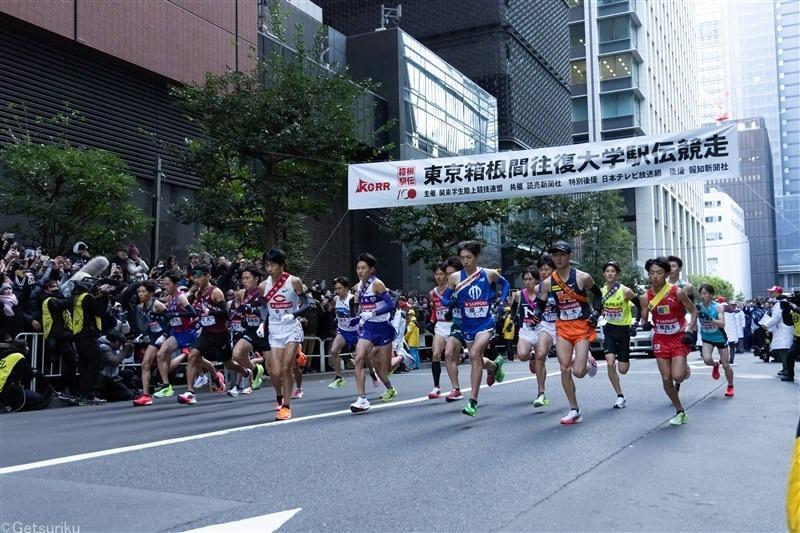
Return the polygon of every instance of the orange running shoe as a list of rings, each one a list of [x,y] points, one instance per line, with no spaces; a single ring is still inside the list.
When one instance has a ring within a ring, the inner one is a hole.
[[[276,415],[276,420],[287,420],[291,419],[291,411],[290,407],[282,406],[278,411]]]
[[[308,361],[307,355],[303,353],[299,348],[296,357],[296,362],[299,368],[300,367],[304,367],[307,365]]]

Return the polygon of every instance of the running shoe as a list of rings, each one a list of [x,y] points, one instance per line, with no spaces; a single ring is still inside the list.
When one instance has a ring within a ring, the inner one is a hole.
[[[733,397],[734,395],[734,390],[733,386],[727,386],[726,391],[724,394],[725,397]]]
[[[549,405],[550,401],[548,397],[547,397],[545,393],[540,393],[534,401],[533,404],[533,408],[537,408]]]
[[[618,409],[626,408],[627,404],[626,399],[623,397],[617,397],[617,398],[614,404],[613,408]]]
[[[78,402],[78,405],[82,406],[97,405],[103,405],[107,403],[107,400],[99,398],[95,396],[91,396],[89,397],[81,397]]]
[[[439,388],[435,387],[428,393],[427,398],[430,399],[437,399],[441,397],[441,393]]]
[[[196,377],[193,384],[195,389],[201,389],[206,386],[209,382],[208,375],[204,372]]]
[[[496,382],[501,383],[504,381],[505,376],[505,372],[503,367],[506,362],[505,358],[502,356],[497,356],[495,361],[497,368],[495,371],[495,376]]]
[[[137,398],[133,400],[133,406],[145,406],[152,405],[153,401],[151,396],[146,394],[142,394]]]
[[[174,395],[174,391],[171,385],[167,385],[167,386],[154,393],[153,396],[157,398],[163,398],[170,397]]]
[[[302,368],[306,366],[308,362],[307,356],[302,351],[298,349],[297,355],[296,356],[296,360],[297,366]]]
[[[329,389],[336,389],[344,387],[346,384],[345,380],[341,377],[336,377],[328,386]]]
[[[282,401],[281,403],[277,402],[276,403],[273,410],[275,411],[279,411],[283,406]]]
[[[248,386],[249,387],[242,388],[240,391],[241,394],[245,394],[248,395],[253,393],[253,388]]]
[[[392,400],[397,396],[397,392],[395,388],[391,387],[392,388],[387,389],[381,396],[380,398],[382,402],[388,402]]]
[[[678,413],[668,421],[671,425],[676,426],[682,425],[688,422],[688,417],[684,411]]]
[[[300,388],[299,388],[295,390],[294,391],[291,396],[292,399],[301,399],[303,396],[303,390]]]
[[[489,370],[487,370],[487,380],[486,382],[489,387],[493,386],[496,381],[496,377],[494,372]]]
[[[188,391],[182,394],[177,397],[178,403],[190,405],[198,403],[194,393]]]
[[[217,370],[215,380],[216,378],[216,384],[215,391],[219,393],[225,392],[226,388],[225,380],[222,372],[218,371]]]
[[[532,374],[536,374],[535,362],[535,358],[533,357],[532,356],[529,362],[529,369]]]
[[[571,425],[582,422],[582,417],[579,411],[575,409],[571,409],[568,414],[564,417],[559,420],[562,425]]]
[[[232,396],[230,397],[236,398],[239,396],[240,392],[239,387],[235,385],[227,391],[227,395]]]
[[[589,367],[588,370],[588,374],[590,377],[594,377],[597,373],[598,369],[597,363],[594,357],[590,354],[589,355],[588,363]]]
[[[371,406],[368,400],[364,397],[358,397],[358,399],[350,405],[350,409],[352,413],[357,414],[365,412],[369,410]]]
[[[292,418],[291,410],[288,406],[283,406],[277,411],[276,416],[276,420],[288,420]]]
[[[714,380],[718,380],[720,377],[720,373],[719,366],[720,366],[719,362],[714,362],[714,363],[711,375]]]
[[[462,413],[472,417],[475,417],[477,414],[477,404],[474,404],[470,399],[466,404],[462,411]]]
[[[463,394],[462,394],[460,389],[453,389],[446,395],[445,399],[447,402],[451,402],[456,401],[463,399]]]
[[[255,376],[252,382],[252,389],[257,390],[261,388],[263,382],[264,368],[262,364],[255,364],[256,372]]]

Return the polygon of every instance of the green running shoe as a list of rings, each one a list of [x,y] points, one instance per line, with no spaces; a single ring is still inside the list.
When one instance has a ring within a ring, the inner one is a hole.
[[[685,412],[679,412],[673,417],[669,420],[670,425],[677,426],[682,425],[688,422],[688,417]]]
[[[472,403],[472,401],[468,401],[462,411],[464,415],[465,414],[469,416],[474,417],[477,415],[477,405]]]
[[[549,405],[550,401],[548,397],[544,393],[540,393],[534,401],[533,404],[533,408],[537,408]]]
[[[263,383],[264,367],[260,364],[255,364],[256,372],[253,378],[251,386],[253,390],[257,390],[261,388]]]
[[[382,394],[380,398],[382,402],[388,402],[392,400],[397,396],[397,392],[395,388],[393,386],[392,388],[388,389]]]
[[[174,395],[174,391],[171,385],[171,384],[163,388],[153,394],[154,397],[161,398],[171,397]]]
[[[328,386],[329,389],[336,389],[344,387],[346,384],[345,380],[341,377],[336,377]]]
[[[505,377],[505,371],[503,370],[503,366],[506,362],[503,356],[498,356],[495,360],[497,367],[495,371],[495,379],[497,383],[502,383]]]

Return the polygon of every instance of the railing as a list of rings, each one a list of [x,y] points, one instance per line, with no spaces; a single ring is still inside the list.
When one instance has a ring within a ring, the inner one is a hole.
[[[42,333],[30,332],[32,333],[20,333],[14,338],[17,340],[23,340],[28,345],[30,358],[31,367],[41,373],[43,372],[44,360],[44,337]],[[34,377],[31,381],[31,389],[36,391],[37,377],[35,374]]]

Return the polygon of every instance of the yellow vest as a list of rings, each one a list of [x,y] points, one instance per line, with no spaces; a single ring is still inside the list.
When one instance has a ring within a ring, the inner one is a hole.
[[[409,321],[404,337],[406,342],[410,348],[419,346],[419,341],[420,333],[418,327],[414,321]]]
[[[624,298],[624,292],[625,286],[621,284],[616,292],[606,300],[603,305],[608,324],[624,326],[628,326],[632,324],[633,320],[632,315],[632,303]],[[601,294],[605,297],[609,289],[605,284],[601,289]]]
[[[800,313],[793,311],[791,312],[792,322],[793,320],[794,336],[796,337],[800,337]]]
[[[48,298],[43,301],[42,307],[43,327],[44,338],[48,339],[53,323],[53,318],[50,312],[48,302],[53,298]],[[64,326],[67,331],[71,331],[72,325],[71,313],[67,310],[64,310],[62,314],[62,318],[64,322]]]
[[[504,340],[513,340],[515,333],[515,328],[513,324],[513,320],[509,314],[505,319],[503,325],[503,336]],[[513,326],[508,329],[509,323]]]
[[[83,293],[78,296],[75,301],[71,324],[71,331],[76,335],[82,332],[84,324],[84,313],[82,303],[88,293]],[[95,317],[97,331],[102,331],[102,323],[100,317]]]
[[[13,353],[0,360],[0,391],[2,391],[13,368],[25,357],[19,353]]]

